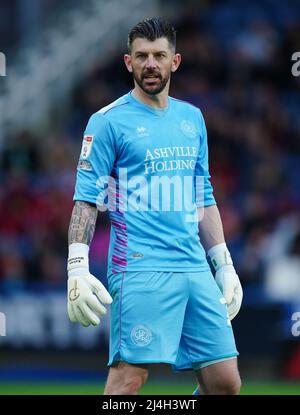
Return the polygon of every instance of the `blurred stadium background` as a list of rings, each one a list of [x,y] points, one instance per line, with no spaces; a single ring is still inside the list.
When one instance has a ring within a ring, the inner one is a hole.
[[[6,76],[0,78],[0,310],[7,318],[0,331],[0,393],[55,393],[88,394],[101,393],[106,376],[109,315],[99,328],[81,328],[69,323],[66,311],[66,278],[67,230],[71,212],[75,173],[84,127],[91,114],[130,89],[133,84],[122,62],[129,28],[143,17],[161,15],[172,20],[178,31],[178,50],[183,56],[182,67],[173,77],[171,95],[191,102],[200,107],[206,117],[209,139],[212,180],[222,216],[228,245],[244,288],[244,303],[240,313],[233,322],[237,344],[240,354],[239,366],[244,384],[242,394],[300,394],[300,305],[300,78],[292,75],[292,54],[300,49],[300,1],[252,0],[203,1],[156,0],[0,0],[0,51],[6,55]],[[174,374],[168,366],[156,365],[142,393],[192,394],[195,383],[192,373]],[[101,214],[91,249],[92,272],[106,284],[106,260],[109,232],[108,216]]]

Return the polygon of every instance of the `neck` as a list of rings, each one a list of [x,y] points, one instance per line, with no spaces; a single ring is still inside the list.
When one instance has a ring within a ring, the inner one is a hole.
[[[166,108],[168,105],[168,94],[169,88],[167,84],[163,91],[158,94],[154,95],[151,95],[146,93],[136,84],[132,92],[133,96],[145,104],[150,106],[154,108]]]

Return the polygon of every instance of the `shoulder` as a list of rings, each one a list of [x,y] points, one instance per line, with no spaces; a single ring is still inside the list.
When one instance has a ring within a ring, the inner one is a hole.
[[[173,104],[177,106],[188,110],[194,112],[199,112],[200,110],[199,108],[187,101],[176,98],[170,96],[169,98],[170,98],[173,103]]]
[[[103,140],[104,137],[113,137],[113,141],[119,134],[118,125],[117,121],[124,115],[124,109],[130,102],[126,94],[113,102],[97,111],[91,115],[88,121],[85,131],[85,135],[94,135],[95,137],[99,137]]]
[[[179,112],[181,116],[184,115],[188,117],[187,119],[193,121],[191,122],[195,122],[199,129],[202,130],[205,128],[205,122],[203,114],[200,108],[194,105],[189,102],[179,99],[171,97],[170,96],[171,101],[175,107],[176,107]]]
[[[128,97],[128,94],[126,94],[114,101],[108,105],[102,108],[94,114],[97,114],[106,118],[110,118],[113,114],[117,113],[119,114],[125,110],[126,111],[125,107],[129,105],[130,101]]]
[[[126,107],[131,103],[127,96],[129,94],[126,94],[104,107],[92,114],[87,125],[95,127],[104,126],[109,127],[114,125],[114,120],[117,119],[127,111]]]
[[[189,113],[201,119],[203,119],[203,115],[200,109],[201,108],[199,108],[187,101],[175,98],[170,96],[170,98],[174,106],[175,106],[182,111],[188,112]]]

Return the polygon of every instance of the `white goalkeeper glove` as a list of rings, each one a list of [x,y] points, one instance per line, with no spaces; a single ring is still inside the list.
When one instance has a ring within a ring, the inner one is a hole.
[[[82,243],[74,243],[69,246],[68,269],[68,311],[69,319],[74,323],[78,322],[79,323],[86,327],[91,324],[95,326],[100,323],[100,318],[98,317],[106,314],[106,309],[102,304],[111,304],[112,298],[102,283],[89,272],[88,254],[89,250],[89,246]]]
[[[215,277],[216,282],[222,293],[224,297],[227,304],[227,307],[230,320],[232,320],[238,313],[240,309],[242,301],[243,296],[243,292],[238,275],[236,274],[230,254],[225,243],[220,244],[216,245],[208,250],[207,254],[211,260],[213,266],[216,272]]]

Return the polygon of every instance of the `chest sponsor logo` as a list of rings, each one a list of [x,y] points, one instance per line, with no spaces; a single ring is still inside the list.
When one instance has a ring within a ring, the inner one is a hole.
[[[92,135],[85,135],[83,139],[81,154],[81,157],[85,159],[86,158],[89,156],[91,151],[94,139],[94,136]]]

